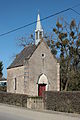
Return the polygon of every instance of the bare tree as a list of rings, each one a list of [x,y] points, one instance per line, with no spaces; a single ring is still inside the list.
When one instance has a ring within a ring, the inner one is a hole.
[[[35,41],[34,36],[35,35],[31,34],[27,37],[28,36],[21,37],[17,39],[17,45],[21,47],[24,47],[30,44],[34,44],[34,39]]]

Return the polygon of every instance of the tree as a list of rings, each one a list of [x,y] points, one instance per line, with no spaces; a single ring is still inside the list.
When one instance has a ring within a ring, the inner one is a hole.
[[[45,33],[44,35],[44,39],[51,50],[52,54],[56,57],[57,51],[55,47],[55,41],[53,39],[53,34],[51,33]]]
[[[79,55],[80,43],[80,24],[76,25],[76,24],[75,20],[72,20],[70,24],[67,24],[64,20],[63,24],[61,23],[59,22],[61,21],[57,21],[56,26],[57,27],[53,29],[53,31],[55,34],[57,38],[55,42],[53,43],[55,43],[55,47],[58,53],[60,53],[60,72],[61,86],[61,90],[70,90],[71,88],[71,90],[74,89],[75,91],[76,87],[75,89],[76,86],[71,84],[75,83],[73,84],[75,84],[76,81],[77,86],[77,90],[80,86],[80,85],[77,84],[80,82],[79,72],[79,68],[77,66],[79,65],[80,53]],[[75,81],[75,76],[76,76],[76,80]],[[72,88],[71,87],[72,85]]]
[[[28,37],[26,36],[18,38],[18,43],[17,41],[18,46],[23,47],[24,47],[30,44],[34,44],[34,39],[35,41],[34,36],[33,34],[29,35]]]
[[[18,40],[18,44],[17,42],[18,46],[23,47],[24,47],[30,44],[34,44],[35,42],[35,38],[34,34],[30,34],[32,35],[29,35],[29,37],[24,36],[26,37],[20,37]],[[57,52],[54,45],[52,38],[53,38],[53,34],[51,33],[52,34],[44,33],[44,37],[43,37],[45,40],[47,44],[50,48],[53,55],[56,55],[57,53]],[[15,56],[14,55],[14,57],[15,57]]]
[[[1,78],[3,74],[2,71],[3,69],[3,65],[1,61],[0,62],[0,78]]]

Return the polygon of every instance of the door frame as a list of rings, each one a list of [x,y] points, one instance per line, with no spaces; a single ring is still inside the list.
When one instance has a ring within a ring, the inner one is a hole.
[[[38,84],[38,95],[39,97],[40,85],[42,86],[45,86],[45,92],[46,90],[46,85],[48,85],[44,83],[42,84]]]
[[[45,92],[46,91],[50,90],[49,89],[49,81],[47,77],[44,73],[43,73],[39,75],[37,83],[37,95],[39,95],[39,91],[38,93],[39,89],[39,84],[46,84]]]

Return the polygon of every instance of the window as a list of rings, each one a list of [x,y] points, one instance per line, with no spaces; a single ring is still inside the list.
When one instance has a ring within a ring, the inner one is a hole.
[[[42,57],[44,57],[44,54],[42,54]]]
[[[41,31],[39,35],[40,39],[42,38],[42,33]]]
[[[43,52],[42,54],[42,58],[45,58],[45,54]]]
[[[17,85],[17,79],[15,78],[14,85],[15,89],[14,87],[15,91],[17,88],[16,83]]]
[[[38,32],[36,32],[36,39],[38,39]]]

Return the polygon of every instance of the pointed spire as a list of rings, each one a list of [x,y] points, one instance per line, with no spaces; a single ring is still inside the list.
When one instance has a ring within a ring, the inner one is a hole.
[[[40,20],[40,15],[38,11],[37,22],[35,33],[35,45],[39,45],[38,44],[43,37],[43,31]]]
[[[38,11],[37,23],[36,28],[36,30],[41,30],[42,28],[40,20],[40,15]]]

